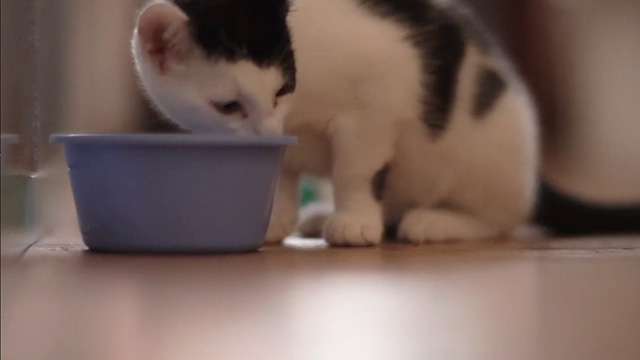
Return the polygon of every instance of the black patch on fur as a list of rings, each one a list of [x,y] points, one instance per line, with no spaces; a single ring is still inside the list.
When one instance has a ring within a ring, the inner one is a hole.
[[[189,18],[193,38],[209,56],[215,59],[223,59],[229,61],[249,60],[262,67],[277,66],[283,71],[286,92],[294,91],[296,83],[296,69],[290,34],[286,19],[289,12],[289,0],[284,0],[172,0]]]
[[[466,32],[458,19],[453,13],[438,7],[425,0],[359,0],[361,4],[380,16],[396,20],[409,30],[408,40],[420,51],[423,71],[423,82],[424,92],[422,101],[424,106],[423,120],[428,128],[433,134],[438,135],[446,128],[456,96],[457,84],[459,72],[466,50],[467,43]]]
[[[506,82],[500,74],[494,69],[487,67],[481,67],[477,76],[477,88],[475,96],[473,111],[473,116],[479,119],[483,118],[493,107],[505,90],[507,86]]]
[[[372,192],[375,198],[380,202],[383,198],[384,194],[387,180],[390,169],[390,164],[385,164],[380,170],[376,172],[371,181]]]

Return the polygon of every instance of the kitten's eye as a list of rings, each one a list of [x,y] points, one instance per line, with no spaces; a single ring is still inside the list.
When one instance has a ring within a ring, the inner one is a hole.
[[[282,97],[283,96],[291,92],[289,84],[285,83],[278,91],[276,94],[276,98]]]
[[[230,115],[234,114],[243,112],[243,107],[241,103],[237,101],[232,101],[230,102],[225,102],[221,103],[217,102],[212,102],[212,105],[221,113],[226,115]]]
[[[278,99],[283,96],[291,92],[289,84],[285,83],[278,91],[275,96],[273,102],[273,103],[274,108],[277,107],[278,103]]]

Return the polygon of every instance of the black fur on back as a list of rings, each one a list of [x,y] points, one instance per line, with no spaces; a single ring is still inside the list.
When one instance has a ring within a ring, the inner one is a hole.
[[[560,235],[616,234],[631,234],[640,232],[640,203],[621,205],[606,205],[586,200],[574,195],[560,190],[551,183],[542,178],[540,185],[537,206],[534,213],[533,222],[545,227]]]
[[[213,58],[231,61],[249,60],[262,67],[277,66],[282,70],[286,80],[286,92],[294,91],[296,70],[289,29],[286,20],[289,10],[289,0],[173,0],[174,4],[178,6],[189,18],[193,38],[196,42],[207,54]]]
[[[380,16],[392,19],[407,28],[409,33],[408,39],[421,52],[424,77],[423,85],[425,90],[423,96],[424,112],[423,119],[426,125],[433,134],[438,135],[445,129],[455,100],[459,71],[466,52],[467,40],[466,30],[454,14],[434,5],[426,0],[358,0],[361,5]]]

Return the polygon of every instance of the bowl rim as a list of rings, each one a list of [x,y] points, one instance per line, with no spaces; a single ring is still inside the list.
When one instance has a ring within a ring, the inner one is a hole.
[[[292,145],[297,144],[297,138],[293,136],[283,135],[252,135],[220,134],[165,133],[142,133],[120,134],[90,134],[70,133],[68,134],[52,134],[50,137],[50,143],[73,144],[99,144],[122,145],[177,145],[182,146],[189,145],[232,146],[269,146]]]

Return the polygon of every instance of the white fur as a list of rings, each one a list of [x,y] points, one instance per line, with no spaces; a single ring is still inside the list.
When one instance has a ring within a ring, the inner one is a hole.
[[[381,242],[384,221],[400,223],[400,236],[412,242],[489,238],[505,234],[527,218],[534,202],[537,164],[537,134],[535,113],[527,91],[503,60],[486,56],[471,45],[463,62],[454,110],[447,129],[437,141],[431,139],[422,122],[420,64],[418,54],[405,40],[406,34],[400,25],[374,16],[357,6],[354,0],[296,0],[289,18],[298,70],[297,91],[288,99],[293,105],[285,118],[283,109],[279,116],[268,116],[266,97],[278,86],[276,76],[247,64],[210,64],[197,55],[172,77],[158,75],[145,62],[140,43],[134,38],[134,52],[143,83],[153,101],[174,121],[194,130],[208,127],[211,118],[229,124],[234,123],[213,113],[204,100],[210,97],[225,97],[240,91],[257,103],[252,120],[254,128],[261,128],[263,119],[268,119],[263,127],[273,130],[283,125],[285,132],[299,137],[300,144],[286,150],[284,169],[276,197],[268,241],[279,241],[294,230],[297,217],[297,184],[300,173],[331,177],[335,195],[335,212],[325,223],[324,234],[329,243],[343,245],[371,245]],[[473,99],[476,89],[476,72],[481,64],[493,66],[510,75],[508,90],[485,118],[479,121],[471,116]],[[388,162],[391,166],[383,204],[374,199],[371,189],[372,176]],[[186,107],[203,115],[194,118],[183,116]]]

